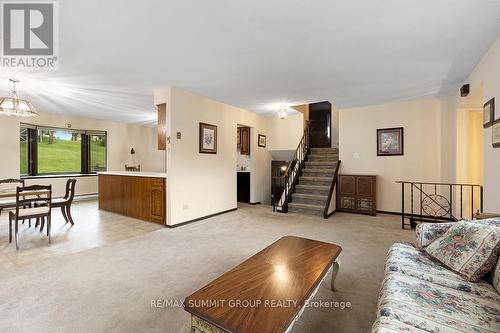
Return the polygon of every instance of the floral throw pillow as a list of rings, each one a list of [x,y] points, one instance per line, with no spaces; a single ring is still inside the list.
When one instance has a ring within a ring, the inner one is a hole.
[[[492,283],[495,289],[500,293],[500,259],[498,259],[492,276]]]
[[[487,225],[493,226],[500,227],[500,218],[488,218],[490,219],[475,220],[474,222],[482,224]]]
[[[443,235],[449,228],[455,224],[455,222],[450,222],[448,223],[421,223],[417,225],[416,230],[416,247],[421,250],[422,250],[430,244],[435,240]]]
[[[462,275],[469,281],[476,282],[486,273],[492,270],[497,261],[500,250],[500,228],[471,222],[461,221],[456,223],[445,232],[441,237],[437,239],[424,249],[427,253],[440,261],[448,267]]]

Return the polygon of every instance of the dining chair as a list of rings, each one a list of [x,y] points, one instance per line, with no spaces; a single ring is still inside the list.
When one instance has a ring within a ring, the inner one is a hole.
[[[15,210],[9,212],[9,243],[12,243],[12,224],[15,223],[15,242],[16,250],[19,250],[18,239],[18,222],[27,219],[42,219],[42,221],[47,220],[47,236],[49,239],[49,245],[51,242],[51,209],[52,187],[51,185],[33,185],[25,187],[17,187],[16,192],[16,205]],[[36,202],[38,203],[43,201],[44,205],[39,207],[34,207]]]
[[[16,184],[19,184],[23,187],[25,186],[25,182],[24,179],[14,179],[11,178],[7,179],[0,179],[0,190],[8,189],[11,190],[15,190],[16,186],[20,186]],[[16,203],[15,199],[0,199],[0,216],[1,214],[3,209],[14,208],[16,207]]]
[[[65,221],[71,223],[71,225],[75,225],[71,213],[71,205],[75,195],[75,191],[76,179],[68,179],[66,185],[66,190],[65,194],[63,198],[59,198],[53,199],[51,204],[52,208],[60,208]]]
[[[141,167],[140,164],[136,166],[131,166],[125,165],[125,170],[128,171],[132,171],[139,172],[141,171]]]
[[[68,179],[66,183],[66,189],[64,197],[60,198],[56,198],[51,200],[51,208],[60,208],[63,216],[66,222],[66,223],[70,222],[72,226],[74,223],[71,213],[71,205],[75,195],[75,191],[76,179]],[[36,223],[35,227],[40,224],[40,231],[44,230],[43,229],[45,224],[43,220],[37,219],[37,223]],[[36,202],[35,207],[43,206],[47,205],[43,202]]]

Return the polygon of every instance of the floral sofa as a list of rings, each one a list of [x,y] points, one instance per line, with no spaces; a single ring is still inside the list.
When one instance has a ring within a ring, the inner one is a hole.
[[[463,276],[448,268],[442,263],[425,252],[425,248],[440,237],[451,227],[454,223],[430,224],[419,224],[416,231],[417,241],[416,246],[406,243],[396,243],[390,248],[385,268],[385,278],[382,285],[378,305],[378,316],[372,328],[372,333],[405,332],[431,332],[435,333],[448,332],[500,332],[500,260],[496,260],[496,266],[478,282],[471,282]],[[500,227],[500,218],[475,221],[476,223]]]

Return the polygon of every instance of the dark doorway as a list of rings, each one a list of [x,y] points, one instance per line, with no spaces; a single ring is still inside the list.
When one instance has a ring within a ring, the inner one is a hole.
[[[311,148],[331,148],[331,102],[321,102],[319,103],[314,103],[309,105],[309,118],[311,126],[310,130],[311,138]]]

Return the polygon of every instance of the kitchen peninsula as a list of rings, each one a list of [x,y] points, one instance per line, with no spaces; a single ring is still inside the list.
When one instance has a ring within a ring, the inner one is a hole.
[[[98,172],[99,182],[99,209],[112,212],[146,221],[162,224],[166,224],[166,173],[140,172],[114,171]]]

